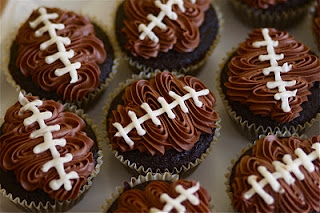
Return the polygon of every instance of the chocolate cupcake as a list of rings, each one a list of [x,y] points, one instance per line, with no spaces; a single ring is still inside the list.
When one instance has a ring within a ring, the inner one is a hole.
[[[106,201],[107,205],[103,206],[103,212],[111,213],[114,212],[172,212],[176,211],[181,212],[210,212],[213,207],[211,203],[211,197],[207,190],[197,182],[193,180],[179,179],[179,176],[168,173],[160,174],[153,174],[149,173],[145,176],[140,176],[137,178],[132,178],[130,182],[126,182],[123,187],[117,187],[117,192],[112,194],[112,197]]]
[[[130,65],[136,73],[142,72],[151,72],[167,70],[171,72],[177,72],[185,74],[194,74],[199,71],[213,50],[220,37],[220,32],[222,20],[218,8],[208,0],[194,1],[184,0],[174,1],[170,0],[166,1],[159,1],[147,0],[143,1],[125,0],[119,6],[116,13],[115,24],[115,31],[119,46]]]
[[[101,138],[97,132],[96,127],[81,110],[57,102],[52,100],[40,100],[34,96],[23,96],[21,92],[19,96],[19,101],[7,110],[3,123],[0,130],[0,193],[9,199],[16,205],[25,211],[40,212],[47,212],[66,211],[76,204],[85,194],[92,184],[93,179],[99,173],[102,162]]]
[[[232,6],[233,11],[235,12],[240,20],[247,25],[254,28],[267,27],[271,27],[281,29],[293,27],[300,23],[308,13],[310,8],[316,0],[229,0]]]
[[[150,78],[137,76],[126,83],[121,85],[109,98],[104,109],[105,113],[105,119],[103,126],[106,130],[106,138],[110,148],[116,157],[133,175],[144,174],[148,172],[168,172],[187,176],[201,163],[210,152],[219,135],[220,125],[220,119],[214,108],[216,100],[214,96],[204,85],[199,79],[191,76],[185,76],[177,77],[169,72],[161,72]]]
[[[261,134],[267,134],[270,132],[284,131],[295,132],[301,134],[319,120],[320,116],[320,62],[317,56],[311,52],[309,48],[297,41],[287,32],[278,30],[271,28],[265,28],[261,29],[254,29],[243,43],[240,43],[237,49],[227,57],[225,62],[222,64],[220,76],[218,77],[220,94],[230,116],[240,128],[242,132],[252,140],[256,139]]]
[[[33,11],[25,23],[19,29],[17,34],[11,44],[10,49],[10,60],[7,67],[10,82],[16,87],[18,91],[23,90],[39,97],[49,99],[76,104],[79,107],[84,108],[102,93],[113,77],[116,71],[117,63],[116,53],[113,48],[110,40],[104,29],[96,23],[91,22],[89,18],[75,13],[71,11],[66,11],[56,8],[46,8],[42,7]]]
[[[254,144],[242,153],[239,158],[234,161],[227,176],[227,191],[230,197],[233,207],[236,212],[285,212],[292,213],[296,212],[307,213],[313,213],[320,212],[320,190],[319,186],[320,174],[320,135],[311,137],[310,140],[295,136],[283,136],[269,135],[256,140]]]

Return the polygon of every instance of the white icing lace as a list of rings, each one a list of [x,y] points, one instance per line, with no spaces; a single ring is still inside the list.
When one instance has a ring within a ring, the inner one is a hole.
[[[131,130],[135,128],[140,136],[142,136],[147,133],[141,126],[144,122],[150,119],[156,125],[161,125],[161,121],[156,117],[166,113],[170,119],[174,119],[175,115],[172,110],[174,108],[179,105],[183,112],[187,113],[188,109],[184,102],[189,99],[192,98],[195,103],[197,107],[201,107],[203,104],[199,99],[200,96],[204,96],[209,94],[209,90],[205,89],[197,92],[192,88],[188,86],[185,86],[184,89],[189,92],[182,97],[172,91],[169,92],[169,95],[175,100],[169,104],[166,101],[163,97],[158,97],[158,102],[161,104],[162,108],[153,111],[147,103],[142,103],[141,108],[145,110],[147,114],[138,118],[137,117],[135,112],[131,111],[128,112],[129,117],[131,118],[132,122],[125,127],[123,127],[120,123],[116,122],[112,124],[118,131],[115,135],[117,137],[123,137],[127,144],[131,147],[135,144],[129,137],[128,134]]]
[[[30,27],[34,29],[40,24],[42,23],[45,25],[35,32],[35,36],[39,37],[43,35],[47,31],[51,39],[42,43],[40,46],[40,50],[44,50],[51,45],[56,44],[58,52],[45,58],[45,63],[50,64],[54,62],[58,59],[66,66],[64,68],[60,68],[55,70],[55,76],[61,76],[69,72],[71,79],[70,83],[74,83],[78,81],[77,69],[81,68],[81,63],[79,62],[71,63],[70,58],[74,57],[74,51],[72,50],[66,51],[65,45],[69,45],[71,42],[70,38],[66,37],[62,37],[57,35],[56,30],[61,30],[65,28],[64,24],[55,24],[50,21],[50,19],[54,19],[58,17],[57,13],[48,14],[45,8],[39,8],[39,12],[41,15],[35,20],[29,23]]]
[[[299,167],[302,166],[310,173],[315,171],[315,167],[312,162],[320,158],[320,142],[317,142],[312,145],[314,151],[308,155],[300,148],[298,148],[293,152],[299,157],[292,161],[292,156],[288,154],[284,155],[282,160],[284,163],[277,161],[273,161],[272,164],[276,171],[272,173],[268,171],[266,167],[262,166],[257,167],[259,172],[264,178],[257,183],[257,176],[253,175],[249,176],[247,180],[252,187],[251,189],[244,193],[244,199],[250,199],[254,194],[258,194],[268,205],[274,203],[274,198],[263,189],[268,183],[275,192],[285,193],[283,189],[278,181],[281,177],[288,185],[292,185],[295,181],[295,178],[289,173],[293,173],[297,179],[302,180],[305,178]]]
[[[138,28],[139,32],[141,32],[139,39],[144,40],[146,36],[150,38],[153,41],[157,43],[159,42],[159,39],[152,30],[153,30],[154,27],[158,27],[161,29],[166,29],[166,25],[162,22],[165,16],[166,18],[166,15],[169,19],[173,20],[177,20],[178,16],[176,13],[172,11],[172,6],[174,5],[178,5],[179,9],[183,12],[185,12],[184,4],[184,0],[170,0],[166,2],[168,3],[163,4],[160,0],[156,0],[154,3],[161,10],[157,17],[152,14],[148,14],[147,18],[150,22],[147,27],[145,24],[140,24]],[[197,0],[188,0],[194,4]]]
[[[166,193],[161,194],[160,199],[160,201],[165,203],[165,204],[162,210],[160,210],[156,208],[152,208],[148,211],[152,213],[161,212],[170,212],[174,209],[178,212],[185,212],[186,210],[185,206],[181,203],[187,200],[193,205],[197,205],[201,204],[199,199],[194,193],[198,191],[200,187],[199,181],[195,186],[194,186],[188,189],[184,189],[183,186],[179,185],[175,186],[175,191],[180,194],[176,198],[172,198]]]
[[[269,82],[267,84],[267,88],[272,89],[277,88],[279,92],[275,94],[274,97],[275,100],[281,100],[281,107],[284,112],[290,112],[291,110],[289,103],[289,98],[296,96],[297,90],[291,91],[286,91],[286,87],[290,86],[294,86],[297,82],[295,80],[289,81],[283,81],[281,77],[281,73],[285,73],[290,71],[292,69],[292,65],[288,65],[287,61],[283,66],[279,66],[277,61],[284,59],[284,54],[276,54],[274,47],[278,47],[278,41],[273,41],[269,34],[269,30],[265,27],[262,31],[263,36],[265,40],[261,41],[254,42],[252,45],[257,48],[259,48],[262,46],[266,46],[268,55],[260,55],[259,58],[260,61],[265,61],[269,60],[271,66],[263,69],[263,74],[267,76],[273,71],[275,77],[275,81]]]
[[[48,111],[41,112],[36,106],[41,106],[43,102],[40,100],[36,100],[29,102],[20,92],[19,97],[19,101],[22,106],[19,112],[20,114],[26,111],[30,111],[34,114],[24,120],[24,126],[28,126],[35,122],[39,124],[40,129],[35,131],[30,134],[30,138],[34,139],[35,138],[43,137],[44,141],[36,146],[35,146],[33,150],[34,154],[38,154],[49,150],[53,158],[53,159],[44,164],[41,169],[44,172],[48,172],[50,168],[55,168],[58,174],[60,179],[57,179],[50,181],[49,185],[53,190],[57,190],[63,185],[66,191],[71,190],[72,186],[70,179],[74,179],[79,178],[78,173],[74,171],[66,173],[64,169],[64,163],[70,162],[73,158],[72,154],[68,153],[63,157],[60,154],[56,147],[57,146],[63,147],[67,144],[65,139],[53,139],[52,132],[60,130],[60,125],[47,126],[44,120],[52,118],[52,112]]]

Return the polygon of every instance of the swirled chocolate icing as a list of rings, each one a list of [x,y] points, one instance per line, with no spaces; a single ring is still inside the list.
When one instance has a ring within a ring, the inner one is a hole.
[[[148,25],[149,21],[147,17],[150,13],[157,17],[160,11],[153,0],[136,1],[134,0],[125,0],[124,8],[127,18],[125,21],[125,26],[122,31],[127,36],[127,42],[125,48],[131,52],[135,56],[140,56],[146,59],[157,57],[160,52],[167,52],[172,49],[178,52],[191,52],[198,46],[200,39],[199,27],[202,23],[204,19],[204,14],[210,5],[210,0],[205,0],[197,1],[193,4],[188,0],[183,0],[184,7],[186,11],[182,12],[177,5],[174,5],[172,11],[176,13],[178,16],[177,20],[172,20],[167,17],[163,18],[163,22],[166,26],[165,30],[157,27],[153,29],[154,33],[159,37],[159,42],[155,42],[147,37],[142,40],[140,38],[139,25],[142,24]],[[163,3],[168,2],[163,0],[161,2]]]
[[[315,167],[314,172],[309,172],[302,164],[298,168],[305,178],[300,180],[293,172],[291,174],[294,179],[293,184],[288,184],[282,178],[278,179],[280,186],[283,191],[277,192],[272,189],[269,184],[268,184],[262,188],[275,200],[272,204],[267,204],[258,194],[254,194],[250,199],[245,199],[244,194],[252,187],[248,183],[248,177],[252,175],[256,175],[258,181],[264,178],[259,171],[258,166],[265,166],[269,172],[275,172],[274,162],[277,161],[282,162],[285,154],[290,156],[294,162],[298,157],[296,149],[301,148],[306,156],[313,152],[318,152],[311,147],[315,144],[320,142],[320,136],[315,136],[308,140],[303,140],[296,137],[281,138],[271,135],[257,141],[253,148],[244,154],[236,164],[232,171],[233,178],[231,181],[232,201],[234,208],[237,212],[296,212],[307,213],[315,211],[316,212],[320,212],[320,206],[319,202],[320,198],[320,189],[319,185],[320,175],[320,160],[318,156],[312,163]]]
[[[94,143],[92,139],[87,136],[83,130],[87,124],[77,114],[70,112],[64,111],[64,107],[60,103],[49,100],[44,102],[38,108],[41,112],[48,111],[52,112],[52,117],[45,120],[46,125],[60,125],[60,130],[52,132],[53,139],[64,138],[67,142],[65,146],[55,146],[62,157],[70,152],[74,158],[71,161],[64,164],[64,168],[67,173],[75,170],[78,174],[79,178],[71,180],[72,185],[72,189],[68,191],[62,186],[57,190],[53,190],[49,185],[49,181],[60,178],[55,168],[51,168],[48,172],[43,172],[41,169],[45,163],[53,159],[49,150],[35,155],[33,148],[44,142],[43,137],[31,138],[30,134],[40,128],[37,122],[27,126],[24,125],[24,120],[32,115],[32,111],[19,112],[22,106],[19,102],[8,109],[4,118],[5,122],[0,140],[0,167],[5,171],[12,171],[15,173],[17,180],[25,190],[32,191],[40,188],[52,198],[58,200],[66,200],[78,197],[79,189],[87,182],[87,178],[93,171],[95,166],[92,152],[90,150]],[[30,101],[35,100],[37,97],[26,97]]]
[[[70,83],[70,76],[67,74],[60,76],[55,75],[55,70],[64,68],[64,64],[59,60],[57,60],[51,64],[46,63],[45,58],[58,52],[57,45],[53,44],[44,50],[40,50],[40,44],[51,39],[47,31],[41,36],[37,37],[35,32],[45,25],[41,24],[34,29],[31,28],[29,23],[37,19],[40,15],[38,10],[33,11],[29,18],[20,28],[15,40],[19,46],[19,51],[16,65],[25,76],[31,76],[34,83],[44,90],[48,92],[56,91],[57,95],[61,97],[65,100],[73,101],[80,100],[88,93],[94,91],[100,84],[100,69],[98,65],[104,62],[106,55],[103,43],[95,35],[94,27],[88,18],[82,16],[70,11],[64,11],[57,8],[46,8],[48,13],[57,13],[59,17],[49,20],[53,23],[64,24],[65,28],[56,31],[57,36],[67,37],[71,40],[71,44],[65,46],[66,51],[73,50],[75,55],[70,59],[70,63],[80,62],[81,66],[77,71],[78,81],[74,83]]]
[[[286,87],[286,89],[291,91],[297,89],[297,94],[289,99],[289,104],[292,109],[288,112],[284,112],[281,108],[281,101],[275,100],[274,96],[277,92],[276,90],[267,88],[267,83],[275,80],[273,75],[264,76],[262,70],[270,66],[270,61],[260,61],[259,56],[268,54],[267,50],[265,46],[259,47],[253,47],[253,43],[265,40],[260,29],[254,29],[244,43],[239,44],[237,51],[237,55],[233,57],[228,65],[228,82],[224,83],[227,88],[227,95],[230,100],[237,101],[248,106],[251,112],[256,115],[260,115],[264,117],[268,117],[281,123],[288,122],[299,116],[302,109],[301,104],[308,101],[309,89],[313,86],[314,82],[320,82],[320,62],[316,55],[310,54],[310,49],[301,43],[296,41],[291,35],[284,31],[278,31],[274,29],[269,29],[269,34],[272,40],[279,42],[277,47],[274,48],[276,54],[284,54],[284,58],[278,61],[279,67],[286,63],[292,65],[292,69],[288,72],[281,74],[282,79],[286,81],[296,80],[296,85]]]
[[[173,148],[180,152],[184,150],[190,150],[199,139],[201,133],[211,133],[219,116],[214,109],[215,101],[215,97],[211,92],[207,95],[198,98],[204,104],[200,107],[196,106],[192,98],[185,101],[188,111],[187,113],[183,112],[179,106],[175,107],[172,111],[176,115],[176,119],[171,119],[165,114],[156,117],[161,121],[160,125],[154,124],[151,119],[141,124],[141,127],[146,130],[146,135],[139,135],[136,129],[134,129],[128,133],[128,137],[135,143],[131,148],[122,137],[116,137],[117,130],[112,124],[117,122],[124,126],[128,125],[132,121],[128,114],[128,110],[135,112],[138,118],[145,115],[146,111],[140,106],[146,102],[154,112],[162,107],[157,99],[161,96],[169,103],[175,101],[169,94],[170,90],[181,96],[183,96],[188,93],[183,87],[188,86],[197,91],[207,89],[200,80],[191,76],[186,76],[177,78],[168,72],[158,73],[152,80],[140,80],[133,83],[125,89],[125,92],[122,98],[125,104],[118,105],[116,110],[112,110],[112,116],[109,120],[109,125],[108,130],[110,141],[114,149],[125,151],[137,149],[141,152],[146,152],[152,155],[163,155],[166,150]]]
[[[161,194],[165,193],[172,198],[175,198],[179,196],[179,194],[175,189],[176,185],[181,185],[184,189],[188,189],[196,185],[196,182],[182,179],[172,183],[164,181],[150,181],[144,189],[140,189],[134,188],[126,190],[122,193],[117,201],[117,207],[114,212],[149,212],[150,208],[163,209],[165,203],[160,201]],[[199,205],[194,205],[187,200],[181,203],[186,208],[186,212],[210,212],[209,205],[211,198],[207,191],[200,185],[200,189],[193,194],[194,195],[199,198],[200,202]],[[173,210],[169,212],[174,212]]]
[[[255,8],[262,9],[267,9],[274,6],[280,4],[285,3],[288,1],[286,0],[243,0],[245,3]]]

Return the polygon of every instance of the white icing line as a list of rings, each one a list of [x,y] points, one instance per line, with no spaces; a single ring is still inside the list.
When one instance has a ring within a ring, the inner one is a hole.
[[[288,154],[284,155],[282,162],[276,161],[272,162],[273,165],[276,171],[272,173],[268,171],[266,167],[262,166],[257,167],[259,172],[264,178],[257,182],[257,176],[253,175],[249,176],[247,180],[252,187],[251,189],[244,193],[244,199],[250,199],[254,194],[258,194],[268,205],[274,203],[274,198],[263,189],[268,183],[274,191],[277,192],[283,193],[284,189],[280,187],[280,183],[276,180],[282,178],[288,185],[292,185],[295,181],[294,175],[298,180],[304,180],[304,176],[299,167],[302,166],[310,173],[315,171],[315,167],[312,162],[316,160],[320,159],[320,142],[316,142],[311,147],[315,150],[308,155],[300,148],[298,148],[294,151],[297,156],[296,160],[292,160],[292,156]],[[294,173],[293,177],[290,173]]]
[[[167,17],[172,20],[175,20],[179,17],[176,13],[172,11],[172,6],[174,5],[178,5],[179,9],[183,12],[185,12],[184,4],[183,0],[170,0],[165,4],[164,4],[159,0],[157,0],[154,2],[156,6],[157,7],[161,10],[157,17],[152,14],[148,14],[147,18],[150,22],[148,26],[144,24],[140,24],[138,27],[139,32],[141,33],[139,37],[142,41],[143,40],[147,37],[148,37],[153,41],[157,43],[159,42],[159,39],[152,30],[153,30],[154,27],[158,27],[161,29],[166,29],[166,25],[162,22],[164,18],[164,17],[168,16]],[[197,1],[195,0],[190,0],[193,4]]]
[[[65,66],[64,68],[56,69],[54,74],[57,76],[61,76],[69,72],[71,79],[70,83],[74,83],[78,81],[77,69],[81,68],[81,63],[79,62],[71,63],[69,59],[75,56],[73,50],[66,51],[65,45],[69,45],[72,41],[67,37],[62,37],[57,35],[56,30],[61,30],[65,28],[64,24],[55,24],[50,21],[50,19],[54,19],[58,17],[58,13],[47,14],[46,8],[39,8],[39,12],[41,15],[35,20],[29,23],[30,27],[34,29],[40,24],[42,23],[45,25],[35,32],[35,36],[39,37],[43,35],[47,31],[51,39],[42,43],[39,49],[44,50],[51,45],[56,44],[57,46],[58,52],[45,58],[45,63],[50,64],[59,59]]]
[[[24,125],[26,126],[30,125],[36,121],[39,125],[40,129],[36,130],[30,134],[30,138],[36,138],[43,137],[44,141],[36,146],[35,146],[33,150],[34,154],[38,154],[49,150],[53,158],[53,159],[44,164],[41,169],[44,172],[48,172],[50,168],[55,168],[60,178],[55,180],[50,181],[49,185],[53,190],[57,190],[63,185],[66,191],[68,191],[72,189],[71,179],[79,178],[78,173],[74,171],[67,173],[64,169],[64,163],[70,162],[73,158],[72,154],[68,153],[63,157],[60,154],[56,147],[57,146],[65,147],[66,143],[66,140],[62,138],[63,139],[53,139],[52,132],[60,130],[60,125],[47,126],[44,121],[52,117],[52,113],[49,111],[42,112],[36,107],[42,105],[42,100],[36,100],[29,102],[27,98],[26,99],[20,91],[19,96],[19,101],[22,106],[20,109],[19,114],[21,114],[26,111],[30,111],[34,114],[24,120]]]
[[[281,66],[279,66],[277,61],[284,59],[284,54],[276,54],[274,47],[278,47],[278,41],[273,41],[269,34],[269,29],[265,27],[262,31],[263,36],[265,40],[263,41],[259,41],[252,43],[253,47],[259,48],[263,46],[266,46],[268,54],[266,55],[260,55],[259,58],[260,61],[270,61],[270,67],[263,69],[263,74],[268,75],[272,72],[274,73],[275,81],[269,82],[266,84],[267,88],[272,89],[278,88],[278,93],[275,94],[274,97],[275,100],[281,100],[281,107],[284,112],[290,112],[291,110],[289,103],[290,97],[296,96],[297,90],[291,91],[286,91],[286,87],[290,86],[294,86],[297,82],[295,80],[289,81],[283,81],[281,77],[281,73],[285,73],[290,71],[292,69],[292,65],[288,65],[287,61]]]
[[[200,189],[200,185],[198,181],[197,184],[194,186],[188,189],[184,189],[183,186],[179,185],[175,186],[175,191],[180,194],[176,198],[172,198],[166,193],[161,194],[160,199],[160,201],[164,202],[165,204],[162,210],[155,208],[150,208],[149,212],[153,213],[160,212],[170,212],[174,209],[178,212],[185,212],[186,210],[185,205],[184,207],[182,203],[187,200],[193,205],[199,205],[200,201],[198,197],[193,194],[198,191]]]
[[[189,99],[192,98],[195,103],[197,107],[202,107],[203,103],[199,99],[200,96],[204,96],[209,94],[209,90],[205,89],[197,92],[192,88],[188,86],[185,86],[184,89],[189,92],[182,97],[173,92],[169,92],[170,96],[174,98],[175,100],[169,104],[166,101],[163,97],[158,97],[158,102],[161,104],[162,108],[152,111],[150,107],[147,103],[142,103],[141,108],[145,110],[147,114],[144,115],[139,118],[137,118],[135,113],[130,110],[128,114],[131,119],[133,121],[124,128],[120,123],[116,122],[112,124],[118,131],[115,135],[115,137],[122,137],[131,148],[135,143],[129,138],[128,134],[132,129],[136,128],[137,132],[140,136],[145,135],[146,131],[142,129],[141,124],[150,119],[152,120],[155,125],[160,125],[161,123],[157,117],[165,113],[167,114],[169,118],[174,119],[175,115],[172,110],[174,108],[179,105],[186,114],[188,110],[184,102]]]

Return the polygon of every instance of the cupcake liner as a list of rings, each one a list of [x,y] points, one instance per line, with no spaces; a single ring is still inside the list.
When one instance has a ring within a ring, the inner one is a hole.
[[[241,150],[234,158],[230,160],[230,163],[228,167],[227,166],[227,171],[224,176],[225,176],[225,190],[228,196],[230,204],[231,207],[232,205],[232,200],[233,194],[231,191],[230,183],[230,179],[232,172],[232,170],[240,158],[247,150],[251,149],[254,145],[256,140],[254,140],[253,143],[248,143],[246,147]],[[292,136],[297,137],[301,139],[305,139],[309,138],[304,134],[300,135],[296,133],[292,133],[288,131],[282,132],[278,131],[274,133],[264,134],[266,135],[260,135],[258,139],[260,139],[265,137],[268,135],[273,134],[278,137],[290,137]]]
[[[85,97],[79,100],[72,102],[68,101],[56,100],[64,103],[68,103],[73,104],[80,108],[86,109],[89,108],[93,101],[97,99],[102,94],[112,81],[117,73],[121,55],[119,49],[112,44],[116,44],[116,38],[109,34],[110,29],[108,29],[107,25],[101,23],[104,23],[99,20],[94,16],[90,16],[83,14],[80,11],[80,15],[88,17],[92,23],[97,24],[103,31],[106,34],[113,49],[114,58],[111,71],[106,79],[92,92],[87,93]],[[16,36],[19,29],[22,24],[16,27],[13,27],[12,31],[9,35],[4,41],[2,45],[3,53],[1,59],[1,68],[4,72],[6,76],[7,80],[16,90],[18,92],[22,91],[24,94],[28,93],[32,95],[38,96],[37,94],[33,94],[28,91],[27,88],[23,88],[18,84],[15,81],[11,75],[8,65],[10,60],[10,48]],[[45,96],[40,98],[46,98]]]
[[[227,53],[227,56],[223,58],[223,62],[219,65],[219,69],[217,74],[216,83],[218,92],[221,99],[224,105],[229,116],[238,127],[242,134],[246,137],[252,141],[256,139],[261,135],[266,135],[269,133],[283,132],[288,132],[301,134],[310,128],[316,123],[320,121],[320,113],[317,113],[317,115],[309,121],[305,122],[304,124],[300,124],[296,126],[291,125],[290,127],[281,126],[277,126],[274,128],[269,127],[271,126],[265,127],[261,126],[254,123],[250,123],[235,112],[229,104],[229,102],[226,97],[221,87],[220,79],[223,68],[232,55],[236,51],[235,47],[231,52]]]
[[[93,179],[99,174],[100,168],[103,163],[102,140],[101,136],[98,130],[98,126],[94,124],[92,120],[88,116],[82,109],[77,109],[77,107],[73,105],[66,103],[64,106],[66,111],[74,112],[82,118],[92,129],[95,134],[96,138],[96,142],[98,145],[99,150],[97,154],[98,156],[96,160],[96,164],[94,170],[87,180],[87,184],[83,185],[78,194],[77,198],[64,201],[56,201],[53,205],[49,201],[45,203],[39,202],[38,206],[34,201],[29,203],[25,200],[18,197],[14,197],[11,193],[6,191],[6,189],[2,188],[0,183],[0,194],[7,198],[14,204],[21,209],[27,212],[63,212],[68,210],[76,204],[83,198],[85,194],[90,188],[92,184]],[[2,125],[3,119],[0,120],[0,125]]]
[[[209,57],[212,53],[214,49],[215,49],[221,38],[221,33],[223,29],[223,25],[224,23],[222,14],[219,7],[216,5],[214,1],[211,4],[214,9],[216,13],[219,24],[218,32],[217,33],[216,38],[212,43],[205,55],[198,63],[189,65],[188,67],[183,67],[179,69],[174,69],[170,70],[170,72],[177,73],[179,73],[187,75],[194,75],[198,73],[205,64]],[[116,42],[118,47],[121,51],[122,58],[127,62],[134,73],[137,74],[141,72],[147,73],[160,72],[165,71],[165,69],[159,69],[157,68],[155,69],[137,61],[132,57],[127,54],[119,47],[119,43],[117,42]],[[119,7],[122,2],[123,4],[123,0],[118,0],[117,3],[117,8]],[[115,12],[111,14],[113,18],[116,17],[116,12]],[[113,30],[111,31],[115,33],[115,26],[113,26]],[[112,22],[115,23],[115,21]]]
[[[155,171],[150,168],[146,168],[142,166],[138,166],[135,162],[130,162],[130,160],[124,158],[118,151],[113,149],[111,143],[109,139],[108,133],[105,127],[107,126],[107,118],[108,112],[111,106],[110,106],[114,98],[123,91],[125,87],[136,81],[140,79],[146,79],[154,77],[154,76],[161,71],[158,71],[154,73],[145,73],[141,72],[138,76],[134,74],[132,79],[129,79],[125,82],[121,82],[118,87],[111,93],[106,101],[105,105],[103,109],[103,118],[102,125],[104,128],[104,137],[106,140],[107,145],[109,149],[114,155],[130,173],[134,176],[142,175],[146,174],[150,172],[155,173],[168,172],[172,174],[178,174],[182,177],[186,177],[190,175],[205,158],[209,155],[212,150],[214,145],[218,142],[218,139],[220,135],[221,124],[221,120],[220,116],[216,123],[216,127],[214,133],[213,139],[210,144],[205,153],[204,153],[198,158],[193,162],[189,162],[188,165],[184,165],[178,168],[176,167],[171,171],[168,170],[162,171],[159,168]],[[175,73],[176,76],[182,76],[182,74]]]
[[[267,27],[284,28],[298,23],[307,14],[310,7],[313,3],[311,2],[303,7],[292,9],[287,9],[289,10],[273,13],[268,13],[268,11],[261,10],[257,9],[253,9],[253,8],[245,4],[241,3],[241,1],[235,0],[231,0],[232,5],[234,10],[239,16],[243,22],[253,27]]]
[[[164,172],[166,173],[148,173],[145,175],[140,175],[137,177],[132,177],[128,185],[132,188],[138,185],[146,182],[159,180],[173,182],[179,180],[179,175],[175,174],[172,174],[168,172]],[[105,203],[106,204],[101,207],[102,208],[102,212],[108,212],[106,211],[110,208],[114,201],[118,199],[123,192],[124,190],[124,186],[118,186],[117,188],[116,186],[116,191],[111,194],[110,197],[111,198],[106,199]],[[211,200],[210,207],[210,208],[213,212],[214,206]]]
[[[284,11],[280,11],[270,12],[267,10],[257,9],[253,8],[239,0],[229,0],[232,6],[232,8],[242,22],[251,27],[257,28],[262,27],[272,27],[276,28],[281,29],[293,26],[298,24],[305,17],[308,12],[309,8],[313,5],[312,1],[304,6],[302,7],[295,8]]]

